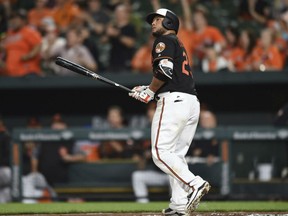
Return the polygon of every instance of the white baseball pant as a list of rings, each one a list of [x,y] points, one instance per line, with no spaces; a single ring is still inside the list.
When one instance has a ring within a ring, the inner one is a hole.
[[[192,141],[197,127],[200,111],[200,104],[196,96],[179,92],[168,92],[159,94],[156,111],[153,118],[151,131],[152,151],[153,162],[164,172],[170,176],[171,198],[169,207],[180,212],[184,211],[185,206],[187,203],[187,198],[188,192],[191,188],[190,183],[195,179],[195,175],[189,170],[185,157]]]

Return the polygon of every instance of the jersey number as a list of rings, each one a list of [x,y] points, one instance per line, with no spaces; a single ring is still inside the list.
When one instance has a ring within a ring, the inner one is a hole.
[[[182,64],[182,73],[183,73],[189,76],[190,74],[190,73],[187,69],[186,71],[186,66],[190,67],[189,66],[189,61],[187,57],[187,55],[185,51],[183,51],[183,56],[185,59]]]

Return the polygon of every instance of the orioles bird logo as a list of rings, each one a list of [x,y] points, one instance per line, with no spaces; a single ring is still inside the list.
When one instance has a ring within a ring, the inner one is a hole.
[[[156,46],[155,48],[155,52],[158,53],[162,52],[165,48],[166,46],[163,42],[159,42]]]

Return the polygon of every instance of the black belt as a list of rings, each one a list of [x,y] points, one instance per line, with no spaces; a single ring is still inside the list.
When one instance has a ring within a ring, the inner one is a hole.
[[[188,94],[189,94],[197,96],[197,94],[194,94],[185,92],[170,90],[172,91],[167,91],[159,93],[158,92],[156,96],[155,97],[156,102],[157,101],[161,98],[157,95],[164,93],[168,93],[177,92]]]

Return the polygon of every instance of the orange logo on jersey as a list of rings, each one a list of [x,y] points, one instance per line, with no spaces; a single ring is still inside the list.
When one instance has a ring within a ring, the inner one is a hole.
[[[163,42],[159,42],[156,46],[155,48],[155,52],[158,53],[162,52],[165,48],[166,46]]]

